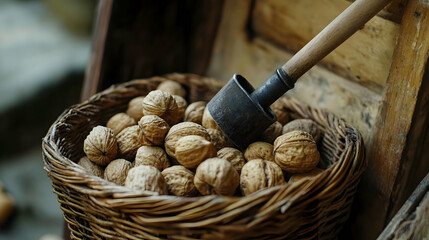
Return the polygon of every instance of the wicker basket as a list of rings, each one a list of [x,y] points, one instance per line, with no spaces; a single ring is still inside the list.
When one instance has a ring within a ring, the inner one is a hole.
[[[360,133],[335,115],[319,109],[303,105],[292,99],[282,98],[284,109],[294,118],[312,118],[322,127],[324,134],[319,146],[322,158],[319,167],[327,169],[315,178],[266,189],[244,197],[203,196],[190,198],[165,195],[152,195],[147,192],[138,192],[114,184],[90,174],[74,162],[83,156],[83,141],[94,125],[104,124],[114,114],[125,110],[129,100],[137,96],[146,94],[167,78],[176,80],[188,89],[188,101],[209,100],[222,86],[214,80],[191,74],[170,74],[164,76],[132,81],[114,86],[93,96],[87,101],[71,107],[63,113],[51,127],[42,142],[44,167],[53,182],[53,187],[71,232],[73,239],[258,239],[335,239],[348,216],[360,176],[366,166],[363,143]]]

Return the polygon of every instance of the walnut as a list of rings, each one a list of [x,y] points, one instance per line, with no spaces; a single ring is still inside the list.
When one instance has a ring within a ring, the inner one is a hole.
[[[184,114],[188,105],[187,101],[182,97],[177,95],[172,95],[174,98],[178,107],[178,111],[177,118],[178,118],[177,122],[178,122],[184,118]]]
[[[127,108],[126,113],[127,114],[133,118],[136,122],[140,120],[143,115],[143,101],[145,97],[146,96],[141,96],[131,99],[130,101]]]
[[[265,142],[272,144],[275,140],[275,139],[281,135],[282,135],[282,131],[283,127],[281,123],[277,121],[272,124],[263,132],[262,137],[262,141]]]
[[[194,122],[201,125],[202,123],[202,119],[205,107],[206,108],[207,103],[204,101],[198,101],[193,103],[192,103],[186,108],[184,116],[184,121]]]
[[[157,90],[159,90],[170,93],[172,95],[177,95],[183,97],[181,98],[185,98],[187,94],[185,88],[179,83],[175,81],[170,80],[166,80],[158,85]]]
[[[203,126],[208,129],[211,128],[221,130],[220,128],[212,117],[207,107],[204,110],[202,120],[202,126]]]
[[[148,141],[152,143],[154,145],[162,145],[165,137],[170,128],[170,127],[166,121],[158,116],[154,115],[147,115],[142,117],[138,123],[142,131],[142,133]]]
[[[94,175],[98,177],[103,178],[104,174],[104,169],[100,166],[91,161],[88,157],[85,156],[81,158],[80,159],[77,164],[81,166],[86,170]]]
[[[131,168],[132,167],[132,163],[127,160],[123,159],[115,159],[109,163],[105,169],[104,174],[104,179],[109,180],[107,181],[113,182],[119,185],[123,185],[125,184],[125,180],[127,176],[128,172]]]
[[[208,128],[207,131],[209,133],[211,141],[214,145],[216,149],[216,150],[220,150],[220,149],[225,147],[232,146],[232,144],[227,136],[221,131],[217,129]]]
[[[299,181],[302,179],[310,179],[316,176],[320,173],[324,172],[324,170],[319,168],[314,168],[314,169],[308,172],[302,173],[298,173],[291,176],[288,182],[291,183]]]
[[[320,157],[317,147],[316,143],[313,138],[309,133],[302,131],[293,131],[282,135],[275,140],[274,145],[274,158],[276,163],[284,170],[291,173],[302,173],[307,172],[311,170],[316,167],[319,161]]]
[[[281,98],[277,100],[270,106],[271,109],[275,114],[277,118],[277,121],[281,123],[282,125],[286,124],[289,120],[289,115],[285,110],[284,105],[282,101],[282,98]]]
[[[176,196],[185,196],[190,197],[195,196],[199,193],[195,186],[193,181],[194,177],[194,173],[191,171],[180,165],[176,165],[165,169],[161,172],[166,182],[169,193]]]
[[[115,158],[117,154],[118,146],[116,138],[113,131],[109,128],[102,126],[95,126],[91,131],[84,141],[84,151],[88,158],[95,163],[102,166],[106,166],[109,162]]]
[[[127,127],[132,126],[137,124],[133,117],[125,113],[117,113],[109,119],[106,125],[106,127],[107,127],[113,130],[114,134],[116,135],[121,131]]]
[[[213,194],[222,195],[233,195],[235,192],[239,184],[239,175],[230,162],[224,159],[220,158],[211,158],[204,161],[197,167],[194,179],[194,183],[199,192],[203,195],[209,195]]]
[[[282,133],[284,134],[289,132],[298,130],[306,132],[311,134],[316,143],[318,142],[321,136],[321,130],[317,124],[317,123],[310,119],[296,119],[286,124],[283,128]]]
[[[118,148],[119,152],[119,156],[128,160],[132,160],[136,154],[138,148],[143,145],[151,145],[151,144],[144,136],[139,126],[138,125],[134,125],[126,128],[120,132],[117,136]]]
[[[141,146],[137,151],[134,162],[135,166],[146,165],[150,165],[155,167],[159,170],[161,171],[170,166],[170,165],[169,161],[165,152],[162,148],[154,146]]]
[[[15,209],[15,201],[11,194],[4,192],[1,182],[0,183],[0,226],[3,227],[6,222],[10,219]]]
[[[140,165],[129,170],[128,174],[125,181],[125,187],[130,188],[136,190],[149,191],[156,192],[161,195],[165,195],[168,194],[168,191],[166,183],[160,171],[156,168],[152,166],[146,165]]]
[[[203,161],[208,158],[215,157],[216,155],[216,150],[212,142],[208,141],[203,137],[196,135],[188,135],[190,136],[185,136],[179,139],[176,144],[175,155],[176,160],[183,166],[191,169],[196,167]]]
[[[204,137],[206,140],[210,141],[210,137],[208,133],[204,127],[198,124],[191,122],[181,122],[171,127],[167,134],[165,138],[165,145],[164,143],[165,149],[167,154],[172,157],[175,158],[175,154],[176,142],[182,137],[190,135],[196,135]]]
[[[279,185],[285,184],[283,173],[280,167],[276,163],[268,161],[261,159],[255,159],[246,163],[243,168],[240,175],[240,188],[243,194],[244,195],[248,195],[262,189]]]
[[[162,118],[171,126],[178,122],[180,120],[178,117],[178,112],[179,110],[176,102],[174,98],[170,93],[159,90],[155,90],[150,92],[143,100],[143,115],[156,115]]]
[[[255,159],[263,159],[265,160],[274,162],[273,149],[273,145],[265,142],[258,141],[251,144],[247,147],[244,153],[244,158],[248,161]]]
[[[245,158],[243,154],[240,150],[230,147],[226,147],[221,149],[217,152],[217,157],[222,158],[227,160],[231,163],[238,173],[240,173],[242,169],[246,162]]]

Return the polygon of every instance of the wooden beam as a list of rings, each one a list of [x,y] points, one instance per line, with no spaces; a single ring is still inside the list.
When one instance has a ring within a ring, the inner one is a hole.
[[[423,157],[418,155],[425,151],[413,152],[417,149],[428,148],[420,145],[418,140],[427,138],[427,126],[421,125],[428,122],[427,103],[428,103],[427,70],[429,47],[429,3],[424,0],[410,0],[405,11],[399,35],[399,39],[395,49],[393,60],[373,134],[372,143],[368,148],[368,156],[369,166],[362,179],[358,204],[359,213],[355,227],[355,233],[358,239],[373,239],[379,234],[390,219],[408,196],[409,192],[407,188],[411,179],[420,179],[424,176],[417,176],[411,167],[423,166],[427,168],[429,164],[419,164]],[[423,82],[426,75],[426,83]],[[425,108],[426,112],[422,113]]]

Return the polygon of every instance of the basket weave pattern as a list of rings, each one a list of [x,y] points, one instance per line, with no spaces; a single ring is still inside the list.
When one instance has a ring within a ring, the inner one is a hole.
[[[323,137],[318,146],[321,156],[320,167],[327,169],[316,178],[266,189],[244,197],[203,196],[190,198],[165,195],[153,195],[149,192],[134,191],[107,181],[90,174],[76,163],[83,154],[83,140],[95,125],[103,125],[116,113],[125,111],[129,100],[137,96],[145,95],[167,78],[177,81],[188,89],[188,101],[210,100],[221,87],[220,83],[214,80],[191,74],[174,74],[131,81],[123,84],[115,85],[80,104],[70,107],[55,121],[42,141],[44,168],[53,183],[53,188],[70,229],[73,239],[262,239],[334,239],[347,219],[360,176],[366,167],[363,142],[359,132],[336,116],[323,110],[301,104],[295,100],[281,97],[284,108],[292,118],[310,118],[317,122],[323,130]]]

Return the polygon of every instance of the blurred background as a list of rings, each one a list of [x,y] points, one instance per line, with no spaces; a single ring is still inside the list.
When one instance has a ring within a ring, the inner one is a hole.
[[[0,210],[0,239],[36,239],[62,239],[64,223],[56,196],[52,191],[51,182],[43,168],[41,141],[51,125],[66,108],[79,102],[85,69],[89,59],[91,47],[91,36],[96,8],[96,0],[0,0],[0,166],[0,204],[4,203],[1,196],[8,201],[12,198],[15,205],[13,213],[2,223]]]

